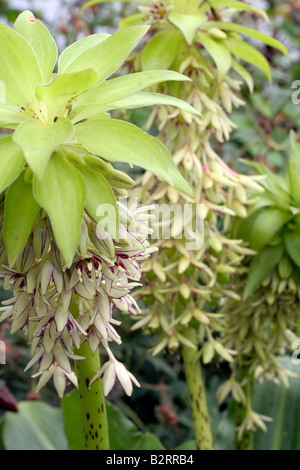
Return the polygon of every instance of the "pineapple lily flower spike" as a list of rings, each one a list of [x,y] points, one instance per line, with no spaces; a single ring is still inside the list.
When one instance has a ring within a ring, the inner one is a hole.
[[[147,214],[148,208],[125,207],[116,197],[126,198],[128,190],[135,182],[126,174],[113,168],[112,162],[120,161],[141,166],[186,194],[192,195],[191,189],[179,172],[170,154],[163,144],[132,124],[110,118],[108,111],[120,108],[132,108],[158,104],[172,105],[197,115],[201,114],[182,100],[155,93],[141,92],[146,88],[163,81],[183,81],[191,79],[175,72],[158,70],[138,73],[107,80],[122,64],[147,32],[149,26],[136,26],[123,29],[112,35],[96,34],[83,38],[63,51],[57,64],[57,73],[52,73],[57,61],[57,48],[54,40],[43,24],[26,10],[17,19],[13,28],[0,24],[0,126],[6,134],[0,140],[0,276],[4,281],[4,288],[13,290],[13,297],[1,307],[0,321],[8,320],[12,323],[11,333],[25,329],[33,358],[26,368],[37,367],[38,391],[52,378],[59,397],[63,396],[68,381],[79,387],[84,429],[92,423],[96,429],[103,429],[95,439],[85,432],[87,449],[108,448],[108,439],[104,395],[110,392],[117,377],[127,394],[132,394],[132,382],[138,385],[134,377],[113,356],[108,342],[120,344],[121,340],[114,326],[120,323],[112,317],[115,309],[135,315],[139,310],[129,291],[139,284],[141,273],[139,263],[151,253],[147,239],[149,232]],[[106,350],[110,360],[101,368],[98,351],[100,343]],[[101,205],[112,208],[104,224],[98,210]],[[70,360],[75,362],[75,373],[71,366]]]

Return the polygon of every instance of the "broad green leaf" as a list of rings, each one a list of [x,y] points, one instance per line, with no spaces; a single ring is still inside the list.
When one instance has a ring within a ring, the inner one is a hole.
[[[277,208],[272,207],[264,209],[260,214],[258,214],[252,226],[250,236],[250,248],[258,252],[271,241],[281,228],[293,217],[291,213],[285,212]]]
[[[59,152],[55,152],[52,156],[50,160],[43,179],[39,181],[35,176],[33,182],[33,187],[35,199],[46,211],[50,219],[56,242],[64,257],[68,266],[71,265],[79,241],[82,215],[86,197],[86,187],[82,177],[72,164],[65,159]]]
[[[191,189],[179,172],[171,156],[163,151],[161,146],[157,144],[156,140],[134,125],[119,120],[105,119],[94,119],[76,125],[76,136],[79,142],[90,152],[103,157],[108,160],[125,162],[137,165],[149,170],[170,184],[180,191],[192,194]]]
[[[142,52],[141,61],[142,70],[158,70],[169,69],[173,62],[178,52],[181,43],[183,39],[181,32],[173,28],[161,31],[154,35],[150,40],[144,47]]]
[[[118,212],[115,197],[111,187],[103,175],[93,170],[87,166],[77,166],[85,182],[87,189],[87,197],[85,205],[85,208],[93,219],[98,222],[101,220],[98,210],[100,206],[106,207],[108,215],[105,219],[108,224],[107,231],[115,238],[117,238],[118,232]]]
[[[52,122],[58,116],[66,114],[66,110],[71,104],[74,98],[81,93],[88,89],[98,81],[98,74],[92,69],[88,69],[79,72],[62,74],[56,77],[51,84],[43,86],[39,84],[36,89],[36,95],[37,99],[43,102],[47,105],[47,110],[48,114],[47,118],[48,122]]]
[[[187,441],[181,444],[177,447],[176,446],[175,451],[182,451],[193,450],[197,450],[197,448],[196,441],[194,440],[189,440],[191,441]]]
[[[26,163],[23,154],[22,150],[12,141],[11,136],[7,136],[0,139],[0,173],[1,177],[0,182],[0,193],[14,181],[18,176],[24,167]]]
[[[282,256],[284,252],[284,244],[274,246],[268,246],[263,249],[258,255],[254,257],[250,265],[250,268],[243,296],[245,301],[263,281],[267,278]]]
[[[118,108],[133,109],[137,108],[150,106],[155,105],[163,105],[174,106],[183,110],[187,112],[201,116],[201,113],[194,108],[186,102],[180,99],[170,96],[157,93],[152,93],[140,92],[142,93],[137,93],[129,97],[110,103],[113,108]]]
[[[233,55],[261,69],[265,73],[267,77],[270,82],[272,81],[270,66],[268,62],[265,58],[259,51],[249,44],[245,42],[243,42],[239,39],[232,37],[228,37],[224,42]]]
[[[23,172],[9,188],[5,200],[5,210],[4,227],[3,231],[5,244],[7,249],[10,266],[13,266],[18,256],[25,246],[39,211],[40,207],[35,200],[32,191],[32,184],[25,183],[24,178]]]
[[[262,10],[253,6],[246,4],[245,3],[233,0],[209,0],[211,1],[205,3],[200,7],[200,11],[202,12],[206,12],[210,10],[212,8],[220,8],[224,7],[236,9],[234,10],[238,11],[252,11],[263,17],[266,21],[269,21],[268,16],[265,11]]]
[[[52,153],[59,145],[68,141],[72,138],[74,131],[73,126],[70,121],[64,118],[59,118],[51,125],[46,127],[40,122],[32,120],[25,121],[19,125],[13,135],[13,140],[23,151],[24,156],[31,169],[38,179],[43,178],[48,162]]]
[[[64,432],[64,428],[61,410],[53,407],[45,403],[33,401],[27,401],[18,403],[19,413],[9,412],[5,413],[3,431],[3,439],[5,450],[68,450],[68,444]]]
[[[256,30],[240,25],[236,23],[230,23],[218,21],[213,21],[206,24],[205,29],[209,24],[209,27],[216,27],[226,31],[230,31],[230,32],[234,31],[246,36],[251,37],[257,40],[261,41],[269,46],[279,50],[288,58],[289,57],[288,52],[285,46],[280,42],[272,37],[266,35]]]
[[[97,45],[88,49],[66,67],[65,72],[76,72],[83,69],[92,68],[97,72],[99,81],[103,81],[115,72],[119,68],[149,29],[149,26],[135,26],[118,31],[114,34]]]
[[[99,33],[97,34],[89,35],[77,41],[66,48],[62,53],[59,58],[58,69],[58,74],[63,73],[68,66],[76,59],[85,52],[91,48],[99,44],[109,37],[111,35],[104,33]],[[89,68],[88,66],[84,68]]]
[[[7,101],[22,106],[27,106],[32,104],[34,100],[35,85],[42,82],[41,74],[35,53],[27,41],[15,31],[3,24],[0,24],[0,84],[2,80],[5,85],[5,97]]]
[[[123,76],[109,80],[103,82],[82,94],[78,98],[74,104],[75,110],[77,106],[83,104],[99,104],[110,103],[114,101],[119,100],[132,95],[152,85],[165,81],[191,81],[188,77],[173,71],[153,70],[155,71],[147,71]]]
[[[224,43],[224,41],[219,41],[209,37],[206,33],[198,32],[196,37],[198,42],[203,45],[209,54],[213,59],[217,67],[218,75],[218,82],[222,81],[228,72],[231,66],[232,62],[231,55],[228,49]]]
[[[191,45],[195,37],[195,35],[198,29],[207,19],[205,14],[201,13],[185,14],[187,13],[179,13],[173,9],[169,15],[169,20],[176,26],[180,29],[184,36],[188,44]]]
[[[284,235],[284,240],[287,251],[293,262],[299,267],[300,267],[300,226],[296,224],[294,231],[286,231]]]
[[[36,19],[30,11],[26,10],[19,15],[14,25],[14,29],[22,36],[26,39],[34,51],[37,57],[43,83],[48,83],[50,79],[57,60],[57,54],[58,56],[57,47],[55,41],[43,23]]]
[[[284,356],[279,359],[281,367],[295,375],[289,381],[290,386],[287,388],[282,384],[275,383],[272,381],[265,381],[261,384],[255,385],[253,397],[253,406],[255,411],[260,414],[272,418],[271,422],[267,423],[268,433],[258,429],[254,435],[254,450],[299,450],[300,446],[300,436],[299,432],[300,418],[300,387],[299,364],[299,341],[296,339],[295,344],[297,348],[295,352],[295,359],[297,362],[292,361],[292,354]]]

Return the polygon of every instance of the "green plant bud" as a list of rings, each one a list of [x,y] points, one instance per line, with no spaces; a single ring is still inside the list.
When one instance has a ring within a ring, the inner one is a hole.
[[[226,39],[227,37],[226,33],[220,29],[216,27],[213,27],[208,30],[209,35],[217,39]]]
[[[95,224],[90,224],[88,230],[89,236],[91,241],[100,253],[102,253],[109,258],[115,258],[115,249],[113,241],[109,233],[105,231],[105,229],[99,223],[96,228]]]
[[[205,343],[202,349],[202,360],[203,364],[207,364],[211,362],[214,356],[215,352],[213,344],[211,341],[209,341]]]
[[[28,242],[23,250],[18,257],[16,262],[15,265],[17,270],[21,272],[27,272],[32,266],[34,264],[35,256],[32,243],[32,238],[31,236]]]
[[[247,211],[246,207],[237,200],[235,200],[237,199],[233,200],[231,208],[233,208],[232,209],[238,217],[245,218],[247,217]]]
[[[236,199],[242,204],[246,204],[247,202],[247,193],[245,189],[242,185],[237,185],[234,190],[235,192]]]
[[[175,352],[179,347],[180,344],[179,341],[175,335],[173,335],[169,338],[168,343],[168,348],[171,352]]]
[[[130,176],[125,173],[121,171],[117,170],[114,169],[111,173],[108,174],[106,178],[107,180],[111,185],[112,186],[116,188],[126,189],[130,189],[135,186],[135,182]]]
[[[156,261],[153,265],[153,270],[156,275],[162,282],[166,282],[166,275],[161,265],[161,264]]]
[[[217,277],[217,281],[221,284],[228,284],[228,283],[230,280],[230,276],[227,274],[218,273]]]
[[[279,261],[278,268],[278,272],[281,279],[288,279],[288,278],[292,273],[292,265],[289,259],[285,256]]]
[[[184,283],[185,284],[181,284],[179,288],[179,291],[183,298],[187,300],[191,296],[191,292],[189,287],[188,285]]]
[[[185,272],[189,266],[191,261],[189,257],[182,257],[179,262],[178,267],[178,273],[181,274]]]
[[[50,247],[51,241],[51,236],[49,231],[49,227],[47,222],[45,219],[41,219],[36,225],[34,229],[33,236],[33,245],[35,256],[38,260],[44,257],[48,252]]]
[[[222,252],[223,246],[223,245],[220,239],[216,236],[211,236],[208,241],[210,248],[212,248],[216,253]]]

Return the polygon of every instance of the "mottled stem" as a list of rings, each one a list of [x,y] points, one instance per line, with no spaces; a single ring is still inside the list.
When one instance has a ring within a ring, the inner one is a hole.
[[[205,388],[202,375],[201,365],[197,357],[198,351],[184,346],[182,348],[182,355],[184,363],[185,373],[189,394],[196,444],[198,450],[213,450],[213,442],[209,416],[207,404]],[[196,330],[189,328],[185,331],[184,335],[189,341],[195,344],[196,342]]]
[[[104,396],[102,382],[100,378],[90,386],[90,381],[100,369],[100,359],[98,350],[93,353],[86,341],[77,351],[78,355],[85,357],[85,360],[80,361],[76,361],[76,373],[78,380],[78,386],[80,397],[83,425],[83,429],[85,441],[85,446],[87,450],[108,450],[109,446],[108,425],[107,421],[105,397]]]
[[[85,341],[80,348],[74,351],[76,354],[86,358],[75,362],[76,372],[78,383],[78,388],[80,396],[83,430],[86,450],[109,450],[109,439],[107,418],[106,409],[106,405],[101,377],[90,386],[90,383],[94,376],[99,372],[101,367],[99,351],[92,352],[87,341]],[[79,314],[78,301],[77,296],[72,297],[70,308],[75,319]]]

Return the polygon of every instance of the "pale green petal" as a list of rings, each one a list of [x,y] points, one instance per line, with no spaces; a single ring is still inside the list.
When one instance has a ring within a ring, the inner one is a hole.
[[[14,25],[14,29],[26,39],[33,49],[36,54],[42,78],[42,83],[47,83],[49,82],[55,65],[57,60],[57,47],[55,41],[43,23],[36,19],[30,11],[26,10],[19,15]]]
[[[79,242],[80,233],[83,210],[86,198],[86,187],[81,175],[72,164],[65,159],[61,153],[55,151],[50,160],[43,179],[39,180],[34,176],[33,186],[34,194],[37,201],[46,211],[50,219],[53,231],[57,244],[63,255],[68,266],[70,266]]]
[[[24,156],[33,173],[40,179],[43,177],[45,171],[50,157],[52,153],[59,145],[68,141],[73,137],[74,130],[71,122],[64,118],[58,118],[57,121],[50,126],[45,126],[38,121],[32,120],[24,121],[16,130],[13,135],[13,140],[23,151]]]

